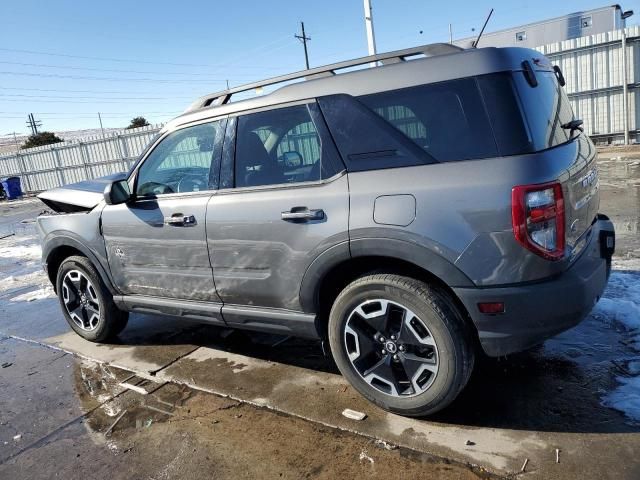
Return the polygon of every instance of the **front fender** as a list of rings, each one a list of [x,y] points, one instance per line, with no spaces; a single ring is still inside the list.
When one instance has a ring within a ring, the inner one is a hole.
[[[72,232],[63,232],[53,232],[45,237],[43,241],[42,256],[42,261],[44,266],[48,265],[52,256],[56,250],[62,247],[70,247],[76,249],[89,259],[99,274],[101,278],[111,293],[115,295],[120,293],[115,287],[112,279],[109,270],[102,265],[107,265],[106,258],[99,253],[94,251],[84,244],[81,238]]]

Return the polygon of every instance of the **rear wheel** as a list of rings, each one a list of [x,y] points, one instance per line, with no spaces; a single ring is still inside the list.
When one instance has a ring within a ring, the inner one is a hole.
[[[102,342],[116,337],[126,326],[129,314],[118,309],[113,302],[113,297],[91,263],[86,257],[78,256],[71,256],[63,261],[58,270],[56,282],[58,297],[65,317],[72,329],[82,337],[92,342]]]
[[[384,409],[407,416],[422,416],[434,413],[452,402],[467,383],[474,363],[473,343],[469,328],[458,309],[446,293],[417,280],[397,275],[380,274],[363,277],[354,281],[339,294],[331,310],[329,322],[329,339],[334,358],[341,372],[361,394]]]

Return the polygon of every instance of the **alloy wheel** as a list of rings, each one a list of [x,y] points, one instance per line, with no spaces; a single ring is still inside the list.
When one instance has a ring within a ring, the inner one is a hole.
[[[91,282],[85,274],[78,270],[71,270],[65,274],[62,284],[62,298],[66,309],[70,317],[82,330],[89,331],[96,330],[100,317],[100,302],[95,289]]]
[[[439,361],[437,345],[430,331],[423,321],[408,308],[396,302],[383,299],[366,300],[354,308],[349,315],[345,326],[343,339],[348,357],[353,367],[363,380],[382,393],[396,397],[410,397],[423,393],[431,386],[438,372]]]

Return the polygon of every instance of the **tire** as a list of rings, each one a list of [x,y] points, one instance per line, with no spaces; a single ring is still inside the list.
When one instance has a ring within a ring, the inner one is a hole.
[[[388,411],[406,416],[418,417],[432,414],[448,406],[464,388],[472,372],[475,358],[472,331],[462,314],[446,292],[415,279],[394,274],[376,274],[362,277],[349,284],[336,298],[329,316],[329,343],[338,368],[356,390],[373,403]],[[380,334],[384,335],[384,341],[380,341]]]
[[[114,339],[126,326],[128,321],[128,312],[121,311],[115,305],[111,294],[94,267],[86,257],[78,256],[71,256],[64,260],[59,267],[56,280],[56,289],[63,313],[71,328],[79,335],[85,339],[94,342],[103,342]]]

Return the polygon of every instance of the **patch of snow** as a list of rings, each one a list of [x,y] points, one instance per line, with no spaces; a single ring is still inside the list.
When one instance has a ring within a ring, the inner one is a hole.
[[[609,285],[603,296],[595,307],[593,313],[602,315],[608,321],[616,322],[625,328],[631,347],[640,352],[640,259],[626,259],[614,261],[614,270],[609,280]],[[601,400],[604,405],[622,412],[631,420],[635,422],[640,422],[640,359],[628,362],[626,369],[630,376],[617,376],[616,379],[619,384],[614,390],[606,394]]]
[[[49,281],[41,265],[41,249],[36,236],[20,237],[13,236],[0,241],[0,294],[6,297],[14,293],[21,293],[29,287],[35,287],[43,290],[50,286]],[[40,294],[44,295],[44,291],[38,294],[32,293],[23,298],[21,294],[15,301],[32,301],[38,299]],[[48,291],[46,296],[51,296]]]
[[[18,295],[9,299],[14,302],[30,302],[43,299],[50,298],[54,298],[55,294],[51,286],[47,286],[47,287],[39,289],[22,294]]]
[[[607,395],[603,400],[604,405],[613,408],[622,412],[633,421],[640,422],[640,376],[632,377],[617,377],[617,381],[622,384]]]

